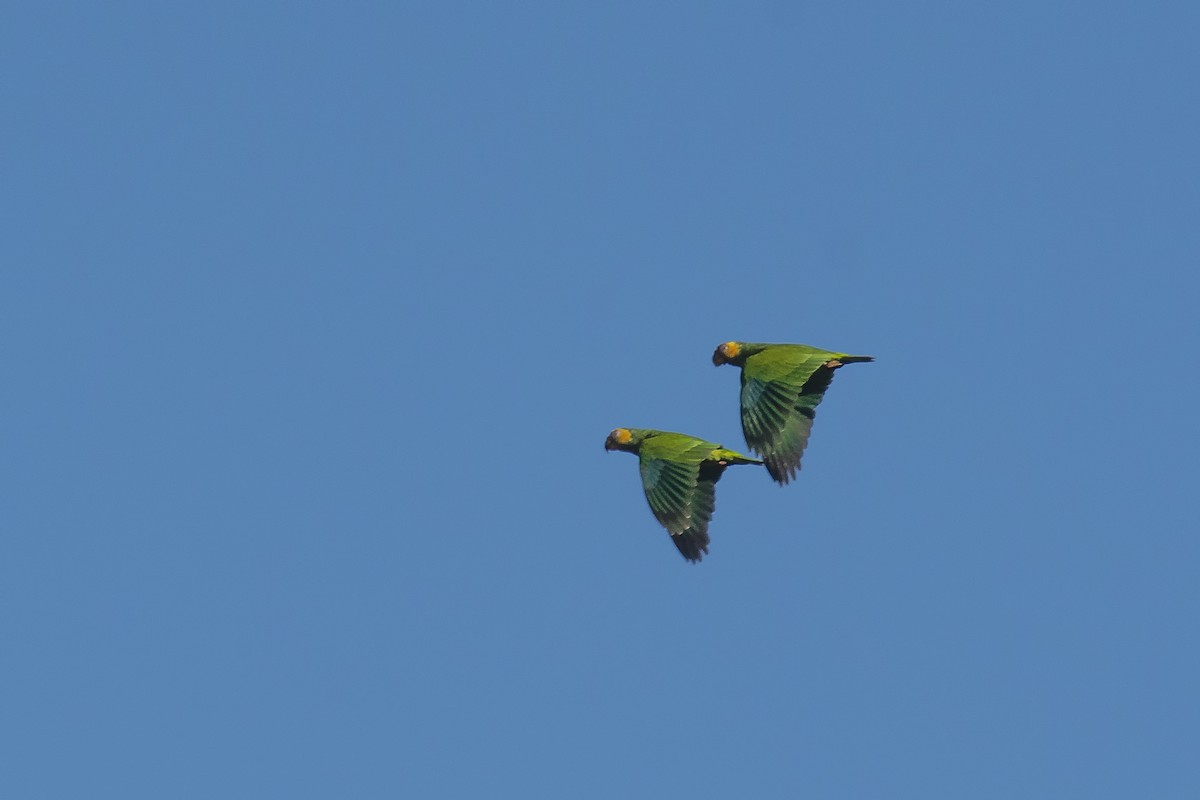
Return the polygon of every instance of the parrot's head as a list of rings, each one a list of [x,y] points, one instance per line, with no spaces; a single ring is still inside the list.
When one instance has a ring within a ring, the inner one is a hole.
[[[626,428],[616,428],[610,432],[605,442],[605,451],[618,450],[632,451],[636,444],[631,430]]]
[[[715,350],[712,358],[714,366],[719,366],[726,363],[735,363],[742,350],[741,344],[734,341],[730,341],[720,344]]]

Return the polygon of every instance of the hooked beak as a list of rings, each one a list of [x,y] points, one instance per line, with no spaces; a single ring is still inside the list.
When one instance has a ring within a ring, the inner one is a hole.
[[[726,363],[726,358],[719,347],[713,352],[712,361],[714,366],[719,366]]]

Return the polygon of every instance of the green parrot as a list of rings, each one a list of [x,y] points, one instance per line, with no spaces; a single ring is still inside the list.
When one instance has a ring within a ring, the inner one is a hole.
[[[847,363],[870,362],[875,358],[827,351],[800,344],[770,344],[729,341],[718,346],[713,355],[713,365],[732,364],[742,368],[740,401],[743,432],[749,449],[763,456],[769,475],[782,486],[795,477],[810,435],[816,408],[830,385],[835,370]]]
[[[699,562],[707,552],[709,543],[708,526],[714,511],[715,485],[728,465],[743,464],[763,464],[760,460],[748,457],[714,443],[683,434],[650,429],[616,428],[606,438],[605,451],[619,450],[639,455],[641,477],[646,497],[656,519],[666,528],[683,557],[691,562]]]

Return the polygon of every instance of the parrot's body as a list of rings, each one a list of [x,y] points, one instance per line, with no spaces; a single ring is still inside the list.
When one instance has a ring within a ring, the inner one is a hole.
[[[687,561],[698,562],[707,552],[709,543],[708,526],[714,511],[715,484],[728,466],[739,464],[760,464],[764,462],[724,448],[720,445],[687,435],[650,429],[617,428],[607,436],[605,450],[621,450],[639,455],[640,472],[646,497],[656,519],[666,528],[679,551]]]
[[[845,364],[874,361],[872,356],[859,356],[823,350],[800,344],[767,344],[730,341],[719,345],[713,355],[713,363],[718,366],[727,363],[741,367],[741,417],[743,430],[748,447],[763,458],[770,476],[782,485],[795,477],[811,432],[816,407],[821,401],[832,380],[834,371]]]

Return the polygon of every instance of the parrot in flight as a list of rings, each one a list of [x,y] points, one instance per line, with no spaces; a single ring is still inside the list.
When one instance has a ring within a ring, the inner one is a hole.
[[[699,562],[707,552],[710,539],[707,529],[715,508],[715,485],[728,465],[763,464],[760,460],[748,457],[714,443],[683,434],[650,429],[616,428],[608,434],[605,443],[605,451],[618,450],[638,454],[643,487],[652,513],[669,534],[683,557],[690,562]]]
[[[762,457],[770,476],[782,486],[795,477],[810,435],[816,408],[830,385],[835,370],[846,364],[875,361],[872,356],[858,356],[824,350],[800,344],[774,344],[728,341],[719,345],[713,353],[713,365],[731,364],[742,368],[740,404],[743,433],[749,449]]]

